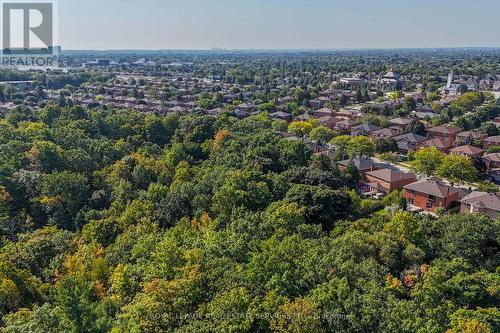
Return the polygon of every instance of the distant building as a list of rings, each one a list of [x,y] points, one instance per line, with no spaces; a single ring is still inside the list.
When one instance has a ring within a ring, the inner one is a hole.
[[[403,82],[398,74],[396,74],[392,69],[387,73],[385,74],[383,78],[382,78],[377,81],[377,85],[380,89],[387,90],[401,90],[403,86]]]
[[[92,67],[109,66],[110,64],[110,60],[104,59],[97,59],[99,60],[91,61],[90,61],[83,63],[83,67],[85,68]]]
[[[338,87],[342,89],[357,90],[363,88],[367,88],[368,86],[368,81],[364,79],[357,77],[347,77],[339,79],[339,83],[340,87]]]

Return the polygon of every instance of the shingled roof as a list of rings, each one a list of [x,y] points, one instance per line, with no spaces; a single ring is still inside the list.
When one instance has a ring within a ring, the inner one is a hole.
[[[402,180],[415,179],[415,175],[412,173],[405,173],[398,170],[385,169],[381,169],[381,170],[372,171],[367,173],[367,176],[370,176],[390,183],[400,181]]]
[[[449,126],[441,125],[443,126],[439,126],[428,129],[428,132],[432,133],[436,133],[455,134],[461,132],[461,129],[459,128]]]
[[[461,202],[467,204],[472,205],[477,207],[481,207],[494,210],[496,211],[500,211],[500,193],[494,193],[478,192],[476,191],[471,193],[462,199]]]
[[[444,198],[448,197],[450,195],[460,191],[459,189],[452,187],[448,185],[443,182],[436,179],[428,178],[430,179],[424,179],[408,185],[404,186],[404,189],[417,192],[435,196],[435,197]]]

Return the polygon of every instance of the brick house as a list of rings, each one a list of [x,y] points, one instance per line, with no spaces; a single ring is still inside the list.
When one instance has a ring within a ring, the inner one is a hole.
[[[461,146],[451,149],[450,152],[452,154],[456,154],[456,155],[468,157],[472,159],[480,158],[484,153],[484,150],[481,149],[474,146],[468,145],[463,145],[465,146]]]
[[[389,119],[388,122],[390,126],[395,126],[400,128],[404,131],[406,131],[411,123],[412,123],[412,119],[408,118],[403,118],[399,117],[397,118]]]
[[[351,128],[351,136],[365,135],[365,136],[369,135],[375,131],[379,130],[381,128],[375,125],[365,123]]]
[[[464,197],[461,201],[461,213],[482,213],[487,215],[493,219],[496,219],[500,214],[500,193],[488,193],[475,191]]]
[[[397,190],[401,190],[404,186],[415,182],[416,178],[415,174],[411,173],[405,173],[398,170],[386,169],[371,171],[366,173],[366,178],[372,191],[376,193],[380,191],[387,194],[393,191]]]
[[[372,159],[361,157],[356,157],[351,160],[357,169],[362,179],[366,179],[366,173],[372,171],[380,169],[379,165],[375,163]],[[342,161],[337,162],[340,172],[344,172],[351,161],[350,159]]]
[[[398,127],[392,127],[388,128],[384,128],[379,130],[373,131],[370,135],[371,138],[376,139],[388,139],[392,138],[401,134],[402,130]]]
[[[448,209],[452,204],[459,201],[460,190],[450,186],[436,179],[429,178],[418,181],[403,187],[405,196],[410,210],[425,211],[435,214],[438,208]]]
[[[342,131],[343,130],[349,131],[350,133],[350,129],[358,123],[350,119],[344,119],[346,120],[341,120],[337,122],[336,123],[334,129]]]
[[[500,153],[494,153],[486,155],[483,158],[483,163],[484,161],[487,171],[488,172],[489,172],[495,169],[499,169],[500,167]]]
[[[313,111],[312,114],[313,117],[316,118],[320,118],[326,116],[333,116],[334,114],[333,110],[328,108],[321,108],[321,109]]]
[[[419,148],[431,148],[433,147],[442,152],[446,154],[448,154],[453,146],[453,139],[447,138],[434,138],[419,143]]]
[[[442,125],[444,126],[439,126],[428,129],[427,131],[429,135],[430,139],[447,139],[453,141],[451,142],[455,142],[457,134],[461,132],[461,129],[459,128],[448,126],[446,126]]]
[[[417,134],[411,133],[407,133],[393,138],[397,143],[400,152],[405,153],[405,154],[411,151],[414,151],[418,149],[419,142],[420,143],[425,141],[428,139],[425,137]]]
[[[478,131],[465,131],[456,135],[456,144],[457,146],[468,145],[475,142],[480,143],[481,143],[481,145],[486,137],[487,136],[482,133]]]
[[[494,146],[500,146],[500,136],[492,136],[494,137],[489,137],[484,140],[484,149],[486,150]]]

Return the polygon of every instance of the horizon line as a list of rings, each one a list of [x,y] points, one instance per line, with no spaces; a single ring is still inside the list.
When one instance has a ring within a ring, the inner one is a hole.
[[[221,48],[217,47],[211,48],[157,48],[159,49],[151,48],[122,48],[100,49],[65,49],[60,46],[62,52],[100,51],[98,52],[115,51],[221,51],[296,51],[335,51],[368,50],[445,50],[468,49],[500,49],[500,46],[447,46],[405,47],[347,47],[325,48]]]

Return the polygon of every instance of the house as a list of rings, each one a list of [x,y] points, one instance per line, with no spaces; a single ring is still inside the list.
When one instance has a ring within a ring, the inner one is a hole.
[[[291,122],[293,118],[293,117],[290,113],[282,112],[283,111],[279,111],[277,112],[271,113],[269,116],[274,119],[283,120],[288,121],[286,122]]]
[[[469,157],[469,158],[473,159],[481,157],[484,153],[484,150],[481,149],[474,146],[468,145],[464,145],[451,149],[449,153],[454,154],[461,156]]]
[[[391,128],[386,128],[374,131],[370,134],[370,137],[374,139],[389,139],[401,134],[401,129],[398,127],[389,127]]]
[[[238,105],[238,109],[240,109],[244,111],[250,112],[254,110],[255,108],[256,107],[252,104],[247,102]]]
[[[408,133],[406,134],[400,135],[393,138],[396,142],[398,146],[400,152],[404,153],[408,153],[408,152],[417,150],[420,143],[426,141],[427,139],[426,137],[413,133]]]
[[[336,120],[334,117],[330,116],[324,116],[317,119],[320,125],[333,129],[335,128]]]
[[[369,158],[360,157],[356,157],[351,160],[350,159],[341,161],[337,163],[340,171],[343,172],[345,171],[348,165],[352,162],[357,169],[363,179],[366,179],[366,173],[372,171],[376,170],[380,168],[380,166],[373,161],[373,160]]]
[[[412,119],[408,118],[404,118],[398,117],[399,118],[395,118],[391,119],[388,121],[389,125],[398,127],[402,129],[404,131],[406,131],[409,126],[412,122]]]
[[[350,119],[346,119],[344,120],[343,120],[336,122],[335,127],[334,129],[339,130],[345,130],[350,131],[351,128],[355,125],[356,125],[356,122]]]
[[[427,179],[423,179],[403,187],[405,196],[410,210],[417,211],[427,211],[435,214],[438,208],[448,209],[451,205],[459,200],[460,190],[456,188],[452,187],[436,179],[431,178]]]
[[[484,140],[484,149],[486,150],[494,146],[500,146],[500,136],[491,136],[493,137],[489,137],[485,139]]]
[[[284,96],[286,97],[278,98],[277,103],[277,105],[284,105],[293,101],[292,97],[288,96]]]
[[[328,108],[321,108],[321,109],[313,111],[312,115],[316,118],[320,118],[326,116],[333,116],[333,110]]]
[[[416,178],[415,174],[411,173],[405,173],[399,170],[394,170],[385,168],[387,169],[383,169],[367,172],[366,174],[366,178],[372,191],[376,193],[381,192],[388,194],[389,193],[396,190],[401,190],[404,186],[415,182]]]
[[[489,180],[497,184],[500,184],[500,169],[493,169],[488,172],[488,176]]]
[[[499,169],[500,167],[500,153],[493,153],[491,154],[490,154],[483,156],[483,163],[484,161],[486,167],[486,171],[489,173],[491,171],[495,169]]]
[[[362,125],[355,126],[351,128],[351,136],[356,136],[360,135],[369,136],[371,133],[380,129],[378,126],[370,124],[360,124]]]
[[[448,138],[432,138],[434,139],[427,140],[419,143],[418,147],[421,148],[435,148],[442,152],[446,154],[448,154],[453,146],[453,140]]]
[[[350,118],[348,119],[356,120],[362,117],[362,113],[359,110],[355,109],[341,109],[343,110],[336,111],[335,114],[336,116]]]
[[[308,121],[312,119],[313,119],[309,114],[305,113],[294,117],[293,121]]]
[[[457,146],[473,144],[471,143],[482,143],[486,137],[487,136],[482,133],[478,131],[463,131],[465,132],[458,133],[456,136],[456,142]]]
[[[461,129],[459,128],[448,126],[442,125],[444,126],[439,126],[428,129],[427,131],[431,139],[448,139],[452,141],[453,143],[456,139],[456,135],[461,132]]]
[[[403,85],[403,81],[401,80],[399,75],[392,71],[392,69],[387,73],[385,74],[383,78],[379,79],[377,82],[377,84],[380,89],[391,90],[397,90],[401,89]]]
[[[169,112],[176,113],[178,112],[184,114],[188,112],[187,108],[180,106],[174,106],[176,107],[168,108]]]
[[[323,107],[324,103],[324,101],[318,98],[314,99],[309,100],[309,106],[314,109],[317,110],[321,109]]]
[[[490,193],[474,191],[460,200],[461,204],[461,209],[459,210],[463,213],[482,213],[487,215],[493,219],[496,219],[500,214],[500,193]]]
[[[234,110],[233,113],[237,118],[242,119],[246,118],[247,117],[251,114],[248,111],[238,108]]]
[[[414,112],[413,115],[419,119],[422,120],[431,120],[439,115],[433,112]]]
[[[6,115],[18,105],[16,105],[12,102],[8,102],[6,103],[0,104],[0,114]]]

